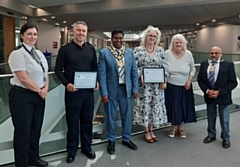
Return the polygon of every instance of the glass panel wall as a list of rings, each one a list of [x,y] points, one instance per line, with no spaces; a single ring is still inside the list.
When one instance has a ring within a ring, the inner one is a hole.
[[[41,140],[40,151],[41,155],[45,155],[55,153],[60,151],[64,151],[66,146],[66,136],[67,128],[65,119],[64,100],[64,87],[61,85],[54,72],[50,72],[50,89],[48,97],[46,106],[43,130]],[[2,129],[1,128],[7,126],[0,126],[0,132],[7,131],[12,134],[8,134],[10,136],[7,140],[5,136],[0,138],[0,153],[9,154],[8,157],[11,157],[12,159],[5,160],[1,158],[0,161],[0,165],[13,162],[12,140],[12,135],[13,129],[10,116],[8,104],[8,92],[11,86],[10,86],[9,82],[11,75],[8,76],[0,75],[0,125],[4,125],[8,124],[8,130]],[[93,130],[93,143],[97,143],[101,142],[106,141],[105,120],[105,116],[100,96],[99,91],[96,91],[94,95],[95,95],[95,112],[93,122],[94,127]],[[196,75],[193,80],[193,86],[195,101],[196,114],[198,119],[202,119],[206,118],[206,108],[203,97],[203,94],[198,85],[196,81],[196,77],[198,74],[199,68],[199,64],[196,64],[196,69],[197,69]],[[240,100],[240,84],[233,92],[233,99],[234,103],[228,107],[232,113],[233,112],[239,110]],[[197,63],[208,59],[208,53],[194,53],[195,61]],[[119,139],[121,136],[121,125],[120,116],[121,115],[117,114],[116,123],[116,131]],[[134,125],[132,129],[133,134],[143,133],[143,127]],[[235,68],[238,80],[240,76],[240,63],[235,61]],[[56,56],[51,56],[51,68],[54,69],[55,59],[56,61]],[[228,55],[229,60],[234,58],[238,59],[239,55]],[[4,68],[0,66],[0,69],[4,69],[8,67],[6,63]],[[167,124],[159,128],[164,128],[170,125]],[[6,145],[10,145],[10,148],[5,148]],[[134,106],[134,100],[133,103]]]

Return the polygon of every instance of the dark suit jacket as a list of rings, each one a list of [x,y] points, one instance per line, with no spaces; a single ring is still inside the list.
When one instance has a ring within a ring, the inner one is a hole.
[[[201,89],[204,93],[204,97],[205,101],[207,104],[211,104],[214,100],[217,104],[222,105],[227,105],[232,104],[231,91],[237,86],[236,73],[235,75],[234,65],[233,63],[225,60],[220,62],[220,66],[219,71],[215,85],[214,91],[215,90],[219,90],[219,96],[215,99],[211,98],[210,99],[206,93],[207,90],[212,88],[211,87],[210,84],[208,80],[207,73],[207,69],[209,65],[208,61],[205,61],[201,63],[200,70],[197,79],[199,85]]]

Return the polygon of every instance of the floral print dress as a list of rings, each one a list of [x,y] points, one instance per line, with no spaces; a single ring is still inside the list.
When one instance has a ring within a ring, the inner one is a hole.
[[[165,53],[163,49],[163,48],[156,46],[155,52],[154,55],[149,55],[144,46],[140,46],[140,47],[135,48],[134,53],[135,58],[138,69],[139,79],[139,92],[138,96],[135,101],[135,104],[133,110],[133,124],[137,125],[141,125],[148,128],[148,124],[153,124],[154,127],[158,127],[163,124],[168,122],[167,121],[166,109],[165,105],[164,90],[160,90],[159,88],[159,84],[153,83],[145,83],[145,85],[142,84],[140,79],[140,75],[143,74],[143,68],[146,67],[164,67],[165,71],[165,76],[168,76],[168,66],[165,60]]]

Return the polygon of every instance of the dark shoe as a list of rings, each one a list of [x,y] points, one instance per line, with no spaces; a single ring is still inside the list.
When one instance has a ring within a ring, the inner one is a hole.
[[[222,145],[222,147],[227,149],[228,148],[230,147],[230,141],[228,140],[223,140]]]
[[[115,141],[108,141],[107,152],[110,154],[114,154],[115,150]]]
[[[95,152],[94,151],[86,152],[88,151],[83,151],[81,152],[87,156],[85,157],[88,157],[90,159],[95,159],[96,157]]]
[[[69,155],[68,155],[66,159],[67,164],[68,163],[72,163],[75,159],[75,156]]]
[[[29,163],[29,166],[33,166],[44,167],[48,166],[48,162],[41,159],[38,159],[37,161]]]
[[[207,136],[204,140],[203,142],[205,143],[209,143],[217,139],[215,137],[211,137]]]
[[[128,141],[122,141],[122,144],[133,150],[137,150],[139,148],[130,140]]]

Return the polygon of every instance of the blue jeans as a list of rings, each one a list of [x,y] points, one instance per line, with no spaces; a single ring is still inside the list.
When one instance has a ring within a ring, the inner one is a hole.
[[[218,105],[219,116],[221,128],[222,129],[221,133],[221,137],[223,140],[227,140],[230,139],[229,130],[229,120],[230,116],[229,115],[228,106],[226,106]],[[217,108],[217,104],[214,102],[210,104],[207,104],[207,113],[208,129],[207,127],[208,132],[208,136],[213,137],[217,136],[216,135],[216,124]]]

